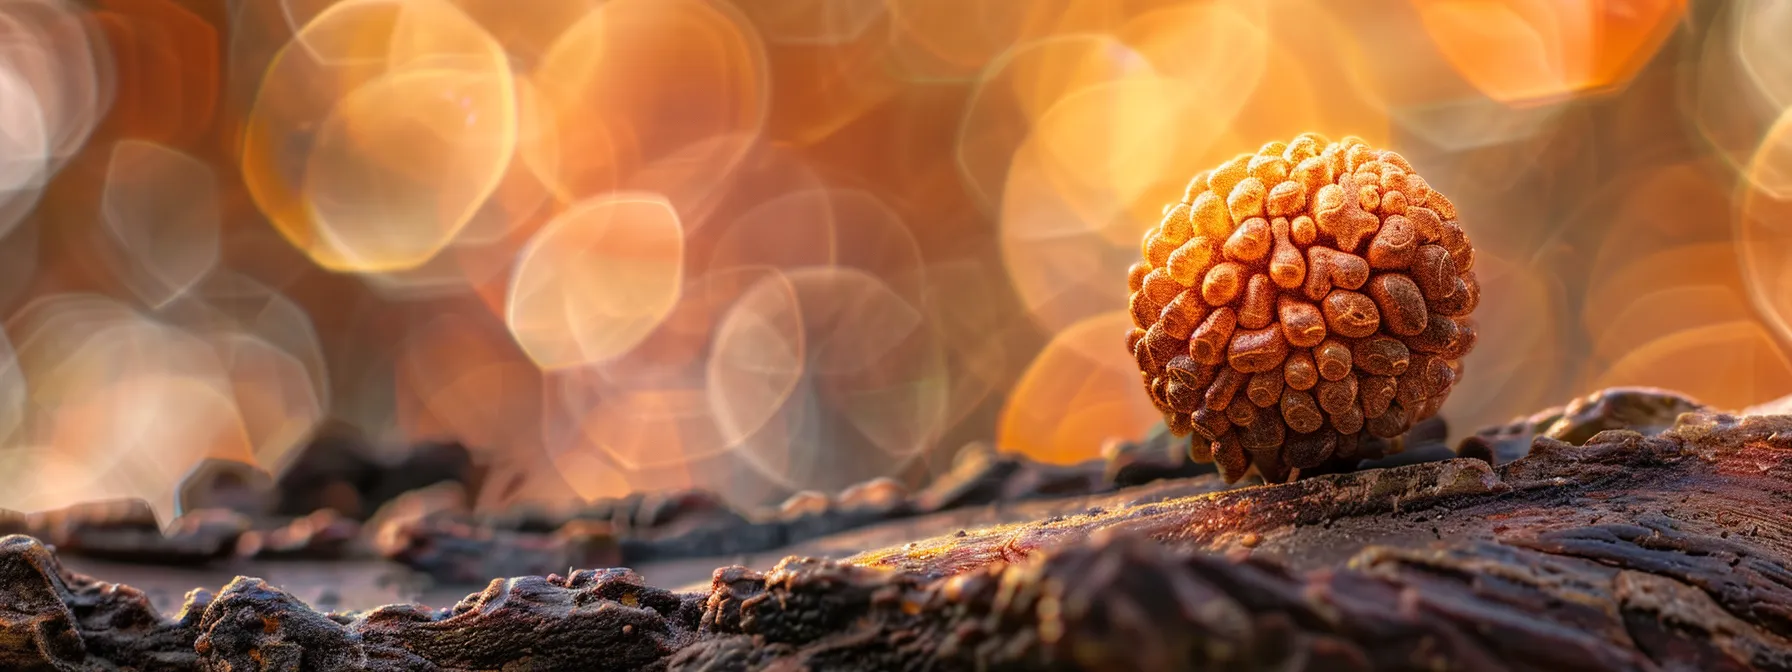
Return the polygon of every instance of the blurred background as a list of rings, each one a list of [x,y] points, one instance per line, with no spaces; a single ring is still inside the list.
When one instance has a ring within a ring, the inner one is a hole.
[[[1609,385],[1660,384],[1729,409],[1792,392],[1792,40],[1792,2],[1647,0],[122,0],[0,0],[0,507],[33,510],[101,497],[145,497],[166,511],[179,478],[206,456],[250,461],[278,473],[315,432],[354,435],[383,451],[431,438],[463,440],[489,472],[480,508],[702,486],[744,505],[888,475],[914,486],[945,469],[960,445],[979,440],[1056,463],[1095,458],[1107,440],[1141,437],[1158,422],[1125,349],[1127,274],[1141,236],[1196,172],[1263,143],[1311,130],[1398,150],[1457,204],[1479,255],[1481,341],[1444,413],[1455,436]]]

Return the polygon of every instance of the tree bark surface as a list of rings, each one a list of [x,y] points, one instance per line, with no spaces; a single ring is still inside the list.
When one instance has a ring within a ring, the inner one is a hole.
[[[1529,454],[1498,466],[1470,457],[1317,477],[1282,485],[1221,489],[1198,477],[1040,507],[1043,518],[956,530],[832,561],[790,557],[769,572],[724,566],[706,591],[681,593],[650,587],[628,570],[579,570],[569,576],[502,578],[447,610],[399,605],[364,612],[322,613],[257,578],[238,578],[217,593],[195,589],[175,616],[158,613],[138,590],[63,571],[51,550],[25,535],[0,538],[0,670],[510,670],[985,669],[1792,670],[1792,416],[1689,412],[1669,424],[1656,415],[1629,416],[1584,408],[1470,438],[1464,452],[1486,452],[1528,437]]]

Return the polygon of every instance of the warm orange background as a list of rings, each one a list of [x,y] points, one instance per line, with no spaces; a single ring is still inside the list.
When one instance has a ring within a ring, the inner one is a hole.
[[[181,473],[207,454],[253,460],[275,470],[319,422],[353,426],[385,445],[445,435],[466,440],[513,486],[487,493],[483,506],[699,485],[746,504],[888,474],[918,485],[972,439],[1066,463],[1098,455],[1104,440],[1139,436],[1156,422],[1124,347],[1126,273],[1141,236],[1194,173],[1263,143],[1311,130],[1397,149],[1457,204],[1479,254],[1481,340],[1444,415],[1461,432],[1610,384],[1663,384],[1729,408],[1792,392],[1786,348],[1792,288],[1792,9],[1777,0],[1695,3],[1658,0],[286,0],[170,0],[0,0],[0,445],[0,507],[35,509],[106,495],[166,501]]]

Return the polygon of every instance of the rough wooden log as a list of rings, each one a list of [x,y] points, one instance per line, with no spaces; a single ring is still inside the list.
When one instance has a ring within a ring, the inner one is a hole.
[[[646,586],[627,570],[583,570],[572,575],[499,580],[450,609],[391,606],[368,612],[323,614],[258,579],[240,578],[216,595],[196,590],[175,618],[158,615],[138,591],[65,572],[46,548],[26,536],[0,539],[0,669],[290,670],[987,669],[1792,670],[1792,416],[1734,416],[1694,411],[1657,435],[1608,428],[1575,445],[1546,435],[1533,439],[1529,456],[1495,468],[1479,460],[1457,459],[1127,504],[949,534],[835,561],[790,558],[768,573],[740,567],[719,568],[709,591],[682,595]]]

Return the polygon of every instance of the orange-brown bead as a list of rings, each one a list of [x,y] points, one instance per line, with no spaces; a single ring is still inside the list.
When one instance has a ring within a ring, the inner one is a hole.
[[[1305,133],[1286,143],[1274,141],[1195,176],[1140,243],[1141,260],[1127,269],[1132,323],[1126,344],[1139,366],[1145,393],[1163,413],[1172,433],[1202,436],[1190,452],[1194,459],[1214,462],[1228,481],[1253,471],[1271,482],[1329,462],[1378,457],[1415,422],[1437,411],[1462,373],[1461,359],[1476,343],[1472,314],[1481,292],[1472,270],[1474,253],[1451,200],[1432,189],[1405,158],[1350,136],[1335,142]]]

